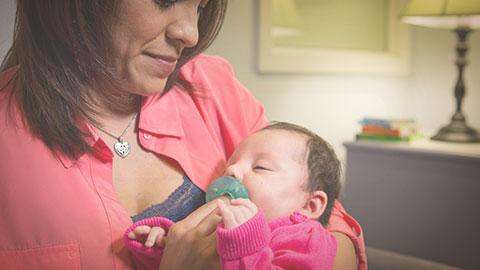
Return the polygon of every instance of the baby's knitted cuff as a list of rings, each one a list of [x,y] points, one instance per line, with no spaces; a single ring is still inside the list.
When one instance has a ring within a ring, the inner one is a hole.
[[[270,228],[264,215],[263,211],[259,209],[256,215],[238,227],[228,230],[223,227],[223,224],[219,224],[217,228],[217,249],[220,256],[225,260],[232,260],[241,258],[252,254],[259,251],[270,243],[271,235]]]

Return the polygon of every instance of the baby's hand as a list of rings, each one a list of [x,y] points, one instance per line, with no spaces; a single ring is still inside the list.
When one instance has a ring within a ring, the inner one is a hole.
[[[152,247],[155,245],[159,247],[163,247],[165,240],[165,231],[163,228],[159,227],[151,227],[146,225],[142,225],[137,227],[132,231],[128,234],[128,238],[139,241],[140,242],[144,241],[145,246],[148,247]]]
[[[244,223],[253,217],[258,211],[256,205],[248,199],[239,198],[237,199],[232,199],[230,205],[228,205],[222,200],[217,200],[218,213],[222,217],[225,229],[232,229],[237,227]]]

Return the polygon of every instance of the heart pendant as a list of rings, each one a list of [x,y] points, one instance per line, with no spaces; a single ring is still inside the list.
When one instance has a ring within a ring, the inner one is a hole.
[[[130,149],[131,147],[129,143],[128,142],[119,140],[118,142],[114,144],[114,149],[118,156],[122,157],[120,158],[125,158],[130,153]]]

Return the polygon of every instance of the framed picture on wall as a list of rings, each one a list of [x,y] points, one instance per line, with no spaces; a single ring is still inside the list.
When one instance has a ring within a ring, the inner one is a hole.
[[[410,68],[410,35],[408,26],[400,22],[399,16],[406,1],[401,0],[259,0],[259,22],[260,26],[259,41],[258,70],[263,73],[352,73],[375,74],[392,74],[396,75],[408,73]]]

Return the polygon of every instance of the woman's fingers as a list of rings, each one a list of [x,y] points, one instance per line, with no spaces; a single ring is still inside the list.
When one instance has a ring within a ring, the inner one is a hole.
[[[173,242],[167,241],[162,258],[159,270],[165,269],[169,270],[173,269],[178,270],[201,270],[205,269],[214,270],[221,270],[220,263],[216,249],[216,234],[213,233],[207,236],[198,236],[193,242],[189,241],[186,242],[182,241]]]
[[[185,233],[192,230],[194,228],[204,219],[209,215],[215,210],[217,206],[215,201],[210,201],[200,207],[184,219],[176,223],[173,228],[175,233],[183,235]]]
[[[190,239],[196,239],[197,235],[204,236],[208,235],[214,232],[217,225],[221,222],[221,218],[217,214],[217,201],[213,200],[202,206],[196,210],[184,219],[178,222],[170,228],[169,233],[169,237],[166,239],[168,242],[183,241],[186,239],[180,240],[186,236],[188,236],[187,242],[189,238]],[[228,201],[225,197],[224,199]]]
[[[203,220],[199,222],[195,229],[196,233],[206,236],[211,234],[215,232],[217,226],[221,221],[222,220],[220,216],[218,216],[214,208],[210,213],[210,214],[206,216]],[[217,206],[217,203],[214,203],[215,207]]]
[[[160,236],[156,238],[155,245],[158,247],[164,247],[166,242],[165,237],[165,235],[161,236]]]

